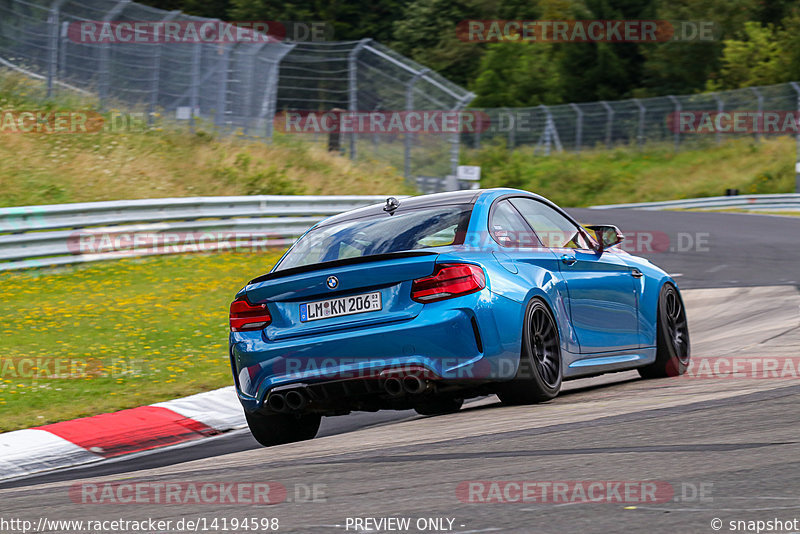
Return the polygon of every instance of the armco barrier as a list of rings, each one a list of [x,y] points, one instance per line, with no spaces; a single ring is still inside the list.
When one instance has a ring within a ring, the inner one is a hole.
[[[387,196],[238,196],[150,199],[0,208],[0,271],[7,270],[95,261],[130,256],[166,254],[176,250],[167,245],[140,246],[132,240],[109,251],[95,252],[81,248],[79,240],[80,236],[156,235],[170,233],[186,234],[212,232],[217,235],[227,232],[244,239],[236,242],[236,246],[288,246],[307,229],[323,218],[366,205],[383,202]],[[800,194],[773,194],[714,197],[657,202],[591,206],[595,209],[630,208],[650,210],[687,209],[800,210]],[[191,251],[191,247],[180,249],[185,252]]]
[[[611,209],[624,208],[650,210],[685,209],[717,210],[726,209],[757,210],[772,211],[791,210],[800,211],[800,194],[764,194],[760,195],[747,195],[710,197],[654,202],[620,204],[591,206],[592,209]]]
[[[131,239],[127,246],[100,253],[84,250],[79,243],[80,236],[120,236],[124,235],[155,236],[166,233],[187,234],[209,232],[220,235],[226,232],[244,239],[235,243],[239,246],[248,246],[247,236],[255,237],[259,245],[287,246],[320,219],[352,209],[385,201],[386,196],[238,196],[152,199],[0,208],[0,270],[59,265],[131,256],[164,254],[176,248],[163,246],[140,246]]]

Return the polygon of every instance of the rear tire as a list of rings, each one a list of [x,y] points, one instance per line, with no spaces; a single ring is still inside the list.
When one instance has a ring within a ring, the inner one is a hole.
[[[245,412],[247,423],[254,438],[263,446],[271,446],[313,439],[317,434],[321,421],[321,416],[314,414],[295,415],[291,414],[275,414],[249,413]]]
[[[418,414],[426,416],[432,416],[448,414],[458,412],[461,408],[463,404],[463,399],[443,398],[436,398],[422,404],[414,406],[414,409]]]
[[[515,377],[512,381],[501,384],[497,395],[504,404],[510,405],[531,404],[551,400],[559,393],[562,382],[562,371],[559,333],[554,316],[544,302],[538,298],[534,298],[528,304],[523,325],[522,346],[519,366]]]
[[[657,316],[657,346],[656,359],[654,363],[638,369],[640,376],[647,379],[677,376],[684,374],[690,362],[690,344],[687,319],[683,302],[677,288],[669,282],[662,287],[659,297]]]

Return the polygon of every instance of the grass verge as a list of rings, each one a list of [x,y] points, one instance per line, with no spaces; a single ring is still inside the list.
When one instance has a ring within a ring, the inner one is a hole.
[[[9,206],[165,197],[272,194],[413,194],[395,167],[373,160],[356,162],[326,150],[322,144],[309,142],[296,135],[276,134],[272,144],[238,135],[218,136],[199,122],[195,133],[189,132],[185,124],[177,124],[159,116],[150,127],[139,120],[132,128],[102,130],[94,133],[19,133],[4,119],[22,111],[93,111],[98,104],[90,98],[64,94],[53,99],[44,99],[42,83],[17,74],[0,71],[0,206]],[[117,122],[114,118],[115,109],[106,114],[106,124]]]
[[[641,151],[629,148],[556,154],[546,157],[533,155],[533,147],[521,147],[509,153],[504,144],[489,146],[477,151],[467,151],[462,158],[463,163],[482,166],[483,187],[512,186],[536,192],[564,206],[581,206],[654,201],[724,195],[727,188],[738,188],[741,194],[786,193],[794,191],[795,141],[790,138],[773,138],[759,142],[749,139],[730,140],[720,145],[711,144],[701,149],[674,151],[672,146],[650,146]]]
[[[7,431],[158,402],[232,384],[227,349],[227,310],[232,297],[247,281],[269,269],[282,253],[277,251],[260,254],[195,254],[118,260],[57,269],[0,273],[0,334],[5,341],[0,356],[0,431]]]

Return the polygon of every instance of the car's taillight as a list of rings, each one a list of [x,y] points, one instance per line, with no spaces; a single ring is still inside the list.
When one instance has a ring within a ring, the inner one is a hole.
[[[229,319],[230,323],[230,330],[234,332],[249,331],[261,329],[270,324],[271,317],[267,309],[267,304],[262,304],[252,305],[247,301],[245,297],[241,297],[231,303]]]
[[[437,301],[464,295],[482,290],[485,286],[485,276],[483,271],[479,266],[470,264],[441,264],[436,267],[434,274],[430,276],[414,280],[412,285],[411,296],[412,300],[424,303]]]

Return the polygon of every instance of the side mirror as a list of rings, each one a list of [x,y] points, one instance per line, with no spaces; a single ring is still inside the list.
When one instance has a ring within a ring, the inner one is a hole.
[[[594,232],[597,241],[599,245],[599,253],[622,242],[624,240],[624,236],[616,226],[610,225],[594,225],[586,227]]]

